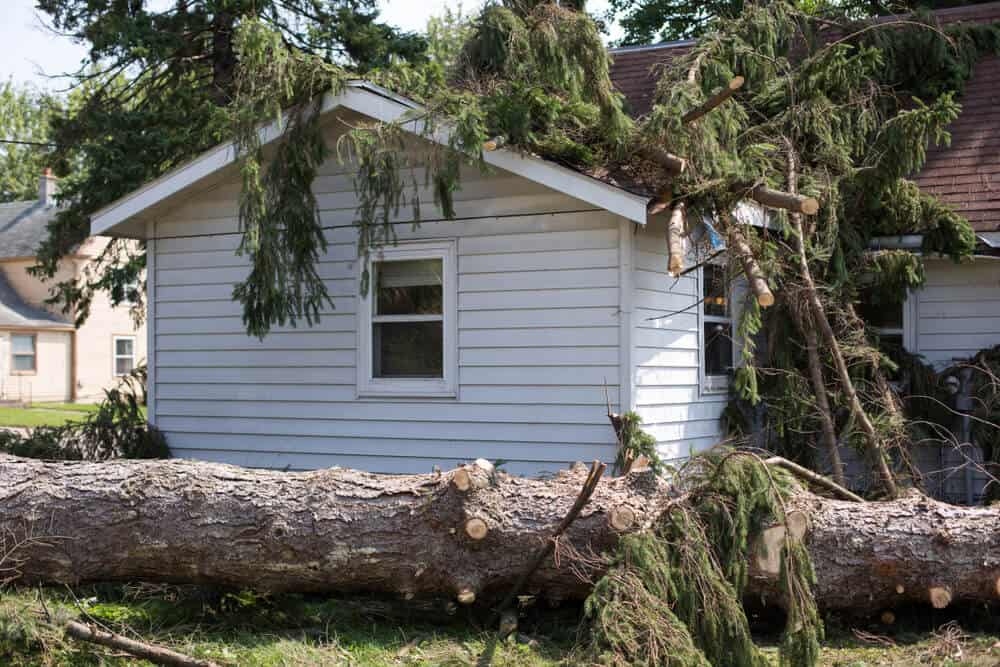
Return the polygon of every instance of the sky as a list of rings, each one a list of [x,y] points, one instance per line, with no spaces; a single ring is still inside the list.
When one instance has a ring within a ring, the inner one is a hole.
[[[86,49],[67,38],[57,35],[46,29],[34,10],[35,0],[0,0],[4,6],[3,15],[0,19],[0,41],[4,53],[0,57],[0,81],[11,79],[18,83],[29,84],[51,91],[57,91],[65,87],[69,81],[50,77],[76,70],[86,55]],[[446,6],[458,7],[458,0],[380,0],[383,20],[409,31],[422,31],[429,17],[441,14]],[[595,14],[604,13],[608,0],[590,0],[587,8]],[[482,5],[481,0],[466,0],[462,6],[468,11]]]

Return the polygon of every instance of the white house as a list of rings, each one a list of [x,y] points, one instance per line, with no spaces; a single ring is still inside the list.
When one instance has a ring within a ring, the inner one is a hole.
[[[713,266],[698,268],[675,280],[668,275],[664,219],[647,217],[647,198],[546,161],[503,149],[486,154],[493,171],[486,176],[471,168],[463,177],[454,220],[427,218],[413,231],[408,210],[395,220],[401,242],[374,258],[376,282],[368,297],[360,296],[355,226],[357,200],[349,167],[330,160],[314,185],[330,249],[320,268],[336,306],[316,327],[274,330],[263,342],[245,335],[240,305],[231,300],[233,284],[247,277],[248,261],[237,255],[239,178],[232,145],[222,145],[102,210],[92,219],[92,233],[145,239],[148,245],[149,419],[164,431],[175,455],[257,466],[300,469],[338,465],[385,472],[417,472],[479,457],[505,460],[507,471],[530,474],[561,468],[576,460],[614,459],[616,442],[606,411],[636,409],[666,458],[678,458],[718,442],[735,351],[731,340],[733,299]],[[943,359],[974,352],[1000,339],[1000,290],[994,262],[986,260],[967,267],[934,264],[925,292],[909,300],[897,333]],[[335,119],[396,119],[414,107],[412,102],[365,82],[355,82],[339,95],[325,98],[322,111],[329,145],[346,126]],[[615,80],[641,113],[650,84],[649,66],[684,44],[616,52]],[[982,300],[991,315],[950,304]],[[275,140],[281,128],[275,125],[263,130],[265,141]],[[948,326],[977,330],[975,337],[955,334]],[[428,190],[423,211],[436,211]]]
[[[274,330],[263,342],[245,335],[239,304],[231,301],[232,285],[247,276],[247,259],[233,254],[240,240],[237,218],[239,183],[231,145],[221,146],[99,212],[93,219],[93,232],[146,239],[148,246],[150,420],[165,432],[175,455],[257,466],[308,468],[338,465],[381,471],[424,471],[481,456],[508,461],[506,469],[523,474],[558,469],[573,461],[615,457],[615,437],[607,416],[607,399],[615,410],[636,408],[668,457],[678,457],[717,442],[731,356],[723,298],[707,314],[698,307],[703,281],[700,270],[675,280],[668,276],[663,221],[646,221],[647,199],[546,161],[504,150],[487,153],[493,174],[468,169],[456,199],[456,220],[427,219],[413,232],[407,212],[398,218],[400,242],[375,258],[377,282],[370,295],[385,294],[384,303],[360,296],[355,220],[357,202],[349,167],[330,160],[315,184],[330,249],[320,267],[336,306],[316,327]],[[359,81],[323,104],[329,143],[344,126],[334,118],[361,115],[383,120],[400,117],[412,104],[382,89]],[[703,359],[703,323],[714,333],[708,360]]]

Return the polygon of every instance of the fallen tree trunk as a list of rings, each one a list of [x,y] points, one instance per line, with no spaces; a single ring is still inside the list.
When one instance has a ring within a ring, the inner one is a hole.
[[[414,596],[445,596],[466,602],[502,599],[570,509],[586,477],[586,468],[565,471],[548,480],[521,479],[473,465],[445,473],[392,476],[337,469],[300,473],[252,470],[217,464],[176,460],[51,463],[0,455],[0,529],[22,544],[7,562],[17,562],[23,580],[75,584],[85,581],[157,581],[246,587],[264,591],[334,592],[365,591]],[[804,491],[787,503],[801,529],[817,573],[816,598],[822,608],[869,612],[913,602],[939,605],[1000,600],[1000,509],[956,507],[920,497],[906,497],[898,501],[861,503],[822,498]],[[586,597],[592,584],[579,575],[600,576],[600,560],[585,565],[568,548],[587,554],[612,550],[621,534],[649,527],[671,500],[671,489],[647,472],[602,480],[577,519],[566,530],[552,554],[530,577],[524,591],[557,600]],[[780,604],[776,573],[764,557],[753,571],[751,592]],[[466,527],[471,519],[481,522],[472,534]]]

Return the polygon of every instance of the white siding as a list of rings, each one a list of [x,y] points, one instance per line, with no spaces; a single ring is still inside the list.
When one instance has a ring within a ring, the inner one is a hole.
[[[915,348],[909,351],[921,354],[929,361],[939,367],[950,365],[954,360],[966,358],[985,348],[1000,344],[1000,259],[979,258],[972,263],[957,265],[947,260],[931,260],[926,263],[927,281],[924,287],[911,295],[911,315],[915,321]]]
[[[633,338],[632,342],[633,406],[643,420],[644,428],[657,439],[661,455],[668,459],[680,458],[717,444],[722,434],[720,417],[728,399],[726,394],[703,394],[699,386],[700,340],[698,315],[700,298],[695,271],[676,279],[667,274],[667,253],[664,221],[650,221],[646,228],[636,228],[633,238],[633,296],[632,300]]]
[[[532,474],[562,468],[573,461],[614,458],[614,436],[606,416],[605,385],[616,410],[619,396],[619,217],[509,174],[482,175],[470,169],[457,196],[455,221],[439,221],[428,192],[422,209],[425,222],[414,231],[409,223],[397,225],[400,239],[457,238],[458,258],[459,389],[457,399],[358,399],[356,381],[358,273],[353,221],[355,202],[350,175],[333,162],[317,182],[322,217],[330,247],[320,267],[336,306],[316,327],[279,328],[261,342],[245,335],[238,304],[231,302],[232,285],[247,275],[246,260],[233,254],[239,242],[236,214],[238,185],[228,183],[197,195],[155,223],[155,293],[152,315],[155,321],[155,416],[175,455],[261,466],[300,469],[339,465],[384,472],[428,471],[478,457],[508,460],[507,471]],[[411,220],[410,210],[400,210],[401,221]]]

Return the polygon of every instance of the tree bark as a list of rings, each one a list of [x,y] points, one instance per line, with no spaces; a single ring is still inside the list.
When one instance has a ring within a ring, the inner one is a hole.
[[[794,497],[788,506],[788,513],[803,513],[808,519],[805,541],[817,575],[815,594],[821,608],[871,614],[910,603],[938,608],[959,603],[1000,603],[1000,509],[951,506],[910,491],[906,496],[894,501],[859,503],[821,498],[805,494]],[[775,590],[776,574],[758,571],[752,577],[751,590],[780,605],[781,593]]]
[[[342,469],[297,473],[244,469],[227,465],[178,460],[144,462],[117,460],[100,463],[53,463],[0,455],[0,539],[9,531],[20,539],[32,536],[16,554],[23,580],[67,583],[141,580],[248,587],[266,591],[369,591],[413,596],[432,595],[454,598],[471,591],[478,600],[501,599],[570,510],[586,478],[587,469],[566,470],[548,480],[516,478],[497,471],[489,484],[460,490],[453,479],[458,470],[435,474],[392,476]],[[569,548],[600,553],[614,546],[618,533],[610,524],[631,512],[631,531],[650,525],[667,493],[666,484],[648,472],[601,481],[586,507],[561,538],[557,556]],[[524,589],[556,600],[585,597],[590,586],[571,568],[549,559],[535,573]],[[479,480],[481,465],[458,468]]]
[[[452,483],[454,472],[392,477],[342,469],[297,473],[244,469],[226,465],[178,460],[52,463],[0,455],[0,533],[23,544],[8,562],[18,562],[22,581],[76,584],[86,581],[152,581],[246,587],[262,591],[339,592],[360,591],[456,599],[473,594],[480,603],[503,599],[568,513],[583,484],[587,469],[577,467],[545,480],[515,478],[498,471],[489,486],[461,491]],[[907,602],[949,604],[1000,601],[1000,508],[957,508],[914,495],[897,501],[863,503],[826,499],[804,491],[789,500],[789,533],[802,530],[817,573],[816,597],[822,608],[870,612]],[[554,551],[526,582],[524,591],[556,601],[586,597],[603,561],[575,559],[571,548],[583,554],[600,554],[614,548],[621,534],[648,529],[671,500],[672,489],[648,472],[601,480],[588,503],[559,540]],[[780,605],[777,572],[755,567],[751,592]],[[470,539],[464,525],[476,517],[489,527],[483,539]],[[780,543],[781,531],[772,531],[770,545]]]

